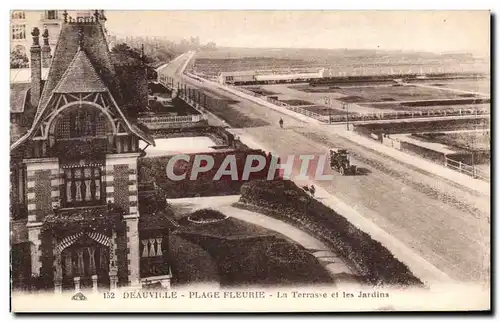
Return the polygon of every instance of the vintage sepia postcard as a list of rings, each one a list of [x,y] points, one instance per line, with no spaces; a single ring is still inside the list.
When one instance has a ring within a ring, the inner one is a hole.
[[[10,252],[11,311],[15,312],[273,312],[490,311],[490,186],[491,124],[490,11],[175,11],[61,10],[11,10],[10,17]]]

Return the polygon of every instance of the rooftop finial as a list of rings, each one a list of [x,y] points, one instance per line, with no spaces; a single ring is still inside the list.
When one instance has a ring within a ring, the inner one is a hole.
[[[43,33],[42,35],[44,43],[44,46],[49,46],[49,33],[47,28],[45,28]]]
[[[98,10],[96,9],[94,13],[95,21],[95,22],[99,22],[99,17],[100,15]]]
[[[39,35],[40,33],[39,28],[35,27],[34,29],[33,27],[33,30],[31,34],[33,38],[33,46],[39,46]]]
[[[64,23],[67,23],[68,21],[67,17],[68,17],[67,9],[66,11],[65,9],[63,13]]]
[[[83,49],[83,40],[84,36],[83,29],[81,26],[78,31],[78,44],[79,48],[78,49],[79,51]]]

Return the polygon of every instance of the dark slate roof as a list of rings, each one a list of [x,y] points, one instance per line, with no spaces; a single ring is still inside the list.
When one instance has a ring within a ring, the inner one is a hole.
[[[116,83],[114,67],[111,60],[109,51],[103,29],[102,24],[75,24],[65,23],[62,26],[51,64],[46,83],[43,89],[38,109],[39,114],[48,102],[51,95],[75,57],[79,48],[78,34],[81,28],[83,35],[83,44],[81,49],[85,52],[106,86],[111,92],[118,104],[122,101],[119,89]]]
[[[100,92],[106,92],[107,88],[98,74],[84,51],[78,51],[74,57],[68,68],[62,77],[54,92],[61,93],[72,93],[79,92],[83,93]]]
[[[92,81],[90,86],[101,89],[101,85],[97,80],[94,74],[99,77],[103,86],[108,89],[119,107],[123,104],[121,92],[102,25],[96,23],[90,24],[64,23],[62,26],[46,81],[45,81],[39,104],[36,111],[35,122],[28,133],[13,144],[11,148],[14,149],[32,134],[53,93],[61,82],[61,87],[56,90],[68,90],[72,83],[77,84],[81,90],[85,85],[80,81],[75,80],[78,73],[85,73],[89,71],[89,65],[93,67],[95,73],[90,72]],[[149,135],[146,130],[132,123],[133,121],[124,117],[134,133],[149,143],[154,146],[154,139]],[[81,50],[85,52],[88,62],[77,53]],[[83,41],[81,47],[78,39],[80,31],[83,35]],[[63,86],[62,83],[69,84]],[[75,93],[75,88],[71,90]]]
[[[27,101],[28,92],[31,87],[31,83],[15,83],[10,85],[10,113],[22,113],[24,112]]]

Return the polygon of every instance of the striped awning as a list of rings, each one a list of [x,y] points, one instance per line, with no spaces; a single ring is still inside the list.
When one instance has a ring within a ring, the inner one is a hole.
[[[60,253],[66,248],[73,244],[73,243],[83,235],[83,232],[81,232],[74,235],[70,236],[69,236],[63,239],[56,247],[57,252]]]
[[[59,254],[60,253],[65,249],[70,246],[74,243],[81,237],[85,234],[83,232],[79,232],[79,233],[69,236],[65,238],[60,242],[56,245],[56,250]],[[111,241],[109,237],[101,233],[95,232],[91,232],[86,234],[89,237],[99,243],[105,246],[111,246]]]
[[[110,246],[111,244],[110,238],[107,236],[103,234],[95,232],[90,232],[92,233],[88,233],[88,236],[97,242],[105,246]]]

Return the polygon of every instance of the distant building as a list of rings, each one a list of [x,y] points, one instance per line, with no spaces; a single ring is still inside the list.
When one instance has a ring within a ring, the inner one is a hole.
[[[234,71],[230,72],[220,72],[218,76],[218,82],[222,84],[243,85],[265,84],[280,83],[306,82],[315,79],[324,78],[324,68],[303,68],[301,69],[287,69],[265,70]]]
[[[14,60],[14,65],[10,68],[28,68],[30,60],[29,49],[31,45],[31,40],[28,33],[36,27],[43,31],[47,30],[50,37],[49,39],[50,53],[53,53],[57,42],[63,21],[63,10],[51,10],[29,11],[15,10],[11,12],[10,31],[10,51],[17,57],[11,57],[11,61]],[[76,19],[83,19],[92,17],[95,10],[80,10],[76,11],[66,11]],[[99,10],[102,23],[105,21],[104,10]]]

